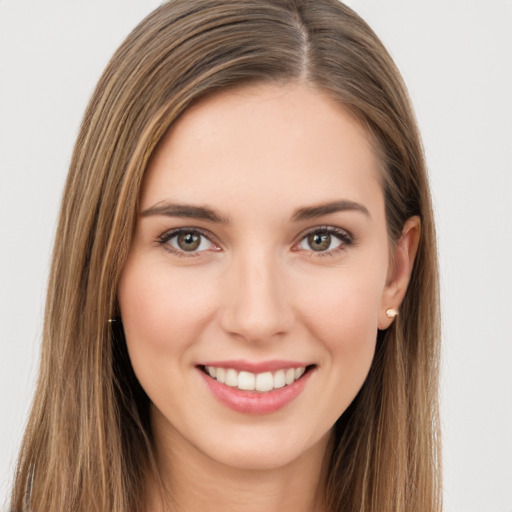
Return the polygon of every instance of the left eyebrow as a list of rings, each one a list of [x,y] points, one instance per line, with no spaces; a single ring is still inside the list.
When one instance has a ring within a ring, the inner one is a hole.
[[[312,219],[326,215],[343,211],[354,211],[362,213],[366,216],[371,217],[367,208],[362,204],[349,200],[342,199],[342,200],[331,202],[310,207],[301,208],[295,211],[291,218],[292,223],[293,222]]]
[[[163,201],[141,212],[140,215],[144,217],[148,216],[159,215],[174,217],[181,217],[195,219],[199,219],[221,224],[228,224],[229,220],[216,211],[208,207],[185,204],[170,203]]]

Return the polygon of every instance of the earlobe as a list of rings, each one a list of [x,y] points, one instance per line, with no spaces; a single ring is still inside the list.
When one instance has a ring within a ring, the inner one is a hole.
[[[413,216],[406,221],[403,228],[401,237],[397,242],[390,264],[387,283],[382,298],[381,309],[378,324],[379,329],[387,329],[391,324],[398,313],[400,305],[405,295],[410,279],[420,239],[421,222],[419,216]]]

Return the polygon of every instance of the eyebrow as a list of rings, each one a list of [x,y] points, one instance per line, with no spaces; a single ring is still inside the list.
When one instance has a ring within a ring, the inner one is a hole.
[[[143,211],[140,215],[145,217],[147,216],[160,215],[172,217],[180,217],[205,220],[221,224],[228,224],[230,220],[218,213],[214,210],[208,207],[174,203],[165,202],[161,202]]]
[[[291,219],[294,222],[311,219],[334,213],[345,211],[353,211],[362,213],[366,216],[371,217],[367,208],[361,204],[350,200],[342,199],[342,200],[321,204],[316,206],[300,208],[294,213]]]
[[[204,220],[220,224],[229,224],[229,219],[213,209],[204,206],[200,206],[165,202],[161,202],[141,212],[140,215],[144,217],[158,215],[173,217],[179,217]],[[309,207],[300,208],[295,211],[290,220],[291,222],[295,222],[312,219],[331,214],[344,211],[353,211],[362,213],[370,218],[369,210],[362,204],[352,201],[343,199],[343,200],[336,201]]]

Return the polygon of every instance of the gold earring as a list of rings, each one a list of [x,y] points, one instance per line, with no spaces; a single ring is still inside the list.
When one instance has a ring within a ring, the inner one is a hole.
[[[385,312],[388,318],[394,318],[398,315],[398,311],[396,309],[392,308],[388,308]]]

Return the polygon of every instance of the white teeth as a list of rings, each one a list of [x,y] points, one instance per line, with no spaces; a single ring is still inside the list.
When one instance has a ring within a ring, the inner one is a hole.
[[[221,383],[225,383],[225,373],[226,373],[224,368],[216,368],[216,380]]]
[[[241,390],[251,391],[266,392],[286,386],[290,385],[301,377],[305,372],[305,367],[282,369],[275,372],[265,372],[257,374],[246,371],[242,371],[238,372],[231,368],[226,369],[221,367],[207,366],[204,368],[210,376],[221,383],[231,387],[237,387]]]
[[[288,386],[289,385],[294,382],[294,370],[295,369],[291,368],[287,370],[286,371],[285,378],[285,382]]]
[[[255,389],[255,383],[256,379],[255,375],[249,372],[243,371],[241,371],[238,375],[238,388],[242,390],[251,390],[251,391]]]
[[[263,373],[257,374],[256,379],[255,389],[258,391],[263,392],[269,391],[273,389],[273,376],[271,372],[267,372]]]
[[[274,374],[273,378],[274,384],[273,382],[273,387],[276,388],[280,388],[284,387],[286,383],[285,380],[285,374],[284,370],[279,370]]]
[[[237,387],[238,385],[238,375],[235,369],[227,369],[226,374],[225,380],[225,384],[231,387]]]

